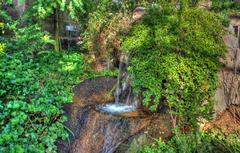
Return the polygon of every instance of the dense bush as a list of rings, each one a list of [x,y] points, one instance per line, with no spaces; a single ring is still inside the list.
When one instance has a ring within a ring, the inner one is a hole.
[[[146,16],[140,23],[135,25],[130,33],[124,40],[122,49],[129,52],[131,65],[128,70],[132,72],[133,86],[137,92],[142,92],[143,98],[143,104],[147,106],[152,110],[156,110],[159,103],[165,101],[173,109],[173,113],[180,117],[182,123],[189,124],[195,126],[199,117],[209,117],[211,112],[212,98],[217,85],[217,73],[220,66],[219,57],[223,56],[225,52],[225,47],[222,39],[223,31],[222,24],[218,16],[205,10],[189,7],[178,9],[173,5],[166,2],[163,6],[156,5],[150,8]]]
[[[157,142],[151,145],[146,145],[139,149],[138,153],[239,153],[240,151],[240,140],[235,134],[227,135],[220,133],[212,132],[198,131],[194,131],[187,133],[182,133],[178,131],[176,131],[175,136],[171,138],[168,142],[164,142],[164,141],[160,139],[155,141]]]
[[[70,103],[72,99],[71,87],[80,81],[78,76],[83,76],[86,68],[83,55],[78,53],[69,53],[49,51],[46,50],[46,46],[50,41],[47,34],[42,32],[38,26],[34,25],[32,26],[26,26],[25,28],[15,29],[12,27],[14,34],[12,37],[8,38],[1,37],[1,41],[5,42],[6,48],[0,54],[0,130],[0,152],[15,152],[19,153],[24,152],[55,152],[56,150],[55,141],[60,138],[67,138],[67,133],[63,122],[66,121],[66,117],[64,117],[62,108],[63,104]]]

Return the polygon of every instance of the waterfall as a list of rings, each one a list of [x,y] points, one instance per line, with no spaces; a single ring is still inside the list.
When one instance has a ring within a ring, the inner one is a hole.
[[[119,72],[117,80],[116,90],[114,94],[115,100],[115,104],[122,103],[129,105],[133,105],[133,106],[137,107],[138,103],[138,100],[136,96],[134,98],[132,91],[131,85],[131,81],[128,70],[127,69],[129,65],[128,54],[126,53],[121,53],[120,58],[119,68]]]
[[[117,78],[116,89],[114,93],[115,102],[113,103],[112,103],[101,105],[96,106],[96,109],[102,112],[108,113],[111,114],[119,114],[128,112],[132,112],[136,111],[139,105],[139,101],[138,97],[133,94],[131,86],[131,78],[127,69],[129,65],[127,53],[122,53],[120,57],[119,68],[119,73]]]
[[[131,93],[131,88],[129,75],[127,69],[127,68],[129,65],[128,59],[128,55],[125,53],[121,53],[119,65],[119,72],[117,80],[116,90],[114,94],[115,98],[115,103],[120,103],[120,102],[124,103],[129,104]],[[121,97],[124,93],[125,95],[122,99]]]
[[[123,63],[124,64],[122,60],[123,60],[123,58],[122,54],[121,54],[119,66],[119,72],[117,80],[117,84],[115,93],[114,94],[115,99],[115,103],[119,103],[119,99],[121,99],[119,97],[121,93],[121,89],[120,85],[122,72],[123,67]]]

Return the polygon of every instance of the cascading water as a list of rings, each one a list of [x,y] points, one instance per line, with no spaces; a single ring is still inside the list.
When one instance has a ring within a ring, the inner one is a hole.
[[[136,109],[133,105],[129,105],[120,103],[109,103],[111,104],[106,104],[101,106],[100,109],[101,111],[112,114],[118,114],[122,113],[131,112],[135,111]]]
[[[127,140],[142,130],[147,125],[150,123],[150,120],[144,118],[141,111],[137,109],[137,98],[133,95],[131,87],[131,80],[127,68],[129,66],[127,54],[123,53],[120,58],[119,69],[119,74],[117,80],[113,83],[112,79],[108,79],[104,80],[99,78],[99,81],[90,83],[82,83],[89,88],[84,90],[79,86],[80,91],[75,93],[75,99],[79,100],[80,104],[83,99],[87,101],[85,106],[79,107],[79,104],[75,102],[72,108],[73,110],[71,111],[69,124],[70,122],[71,128],[74,132],[73,140],[71,144],[64,144],[67,146],[63,148],[70,148],[68,151],[63,149],[61,153],[69,152],[71,153],[77,153],[81,152],[88,153],[112,153],[118,148],[120,144]],[[116,89],[114,93],[114,99],[112,103],[107,103],[107,101],[103,104],[100,102],[98,103],[94,101],[94,97],[98,97],[97,100],[101,101],[101,96],[97,95],[97,96],[93,94],[100,93],[109,93],[114,85],[116,82]],[[95,91],[91,95],[92,89],[100,91]],[[88,97],[77,97],[82,95],[82,96],[86,95]],[[95,102],[92,106],[89,102]],[[106,88],[110,91],[106,91],[105,87]],[[109,82],[111,84],[108,88]]]
[[[128,56],[126,54],[122,53],[120,57],[119,70],[119,72],[117,82],[116,90],[114,95],[115,97],[115,103],[119,103],[121,93],[125,91],[129,86],[129,78],[127,70],[128,62]],[[129,100],[128,98],[127,101]]]
[[[119,114],[127,112],[131,112],[136,111],[138,104],[137,98],[132,95],[132,91],[130,81],[129,72],[128,74],[127,68],[129,65],[128,59],[128,55],[126,53],[122,53],[120,57],[119,70],[119,72],[117,80],[116,89],[114,95],[115,99],[115,103],[108,104],[99,106],[97,108],[101,111],[112,114]]]
[[[130,81],[131,81],[129,75],[127,68],[129,65],[128,58],[128,54],[124,52],[122,52],[120,58],[119,69],[119,73],[117,81],[116,90],[114,95],[115,97],[115,104],[110,104],[103,106],[98,107],[100,111],[101,110],[106,112],[117,113],[126,112],[130,111],[130,112],[135,110],[138,106],[138,98],[135,96],[133,96]],[[145,8],[141,7],[138,7],[134,10],[132,18],[128,21],[130,25],[139,20],[140,20],[145,13]]]
[[[83,82],[74,88],[74,98],[73,103],[68,106],[66,115],[70,118],[65,125],[73,132],[69,133],[70,137],[70,141],[59,142],[58,149],[58,153],[114,153],[120,144],[126,141],[143,130],[149,125],[151,120],[145,113],[138,109],[138,98],[134,96],[131,87],[131,79],[127,70],[128,65],[129,66],[127,53],[122,53],[120,57],[119,70],[119,74],[117,79],[112,77],[99,77],[83,81]],[[130,25],[141,18],[144,14],[144,8],[139,7],[134,10],[132,19],[128,21]],[[110,95],[115,83],[116,89],[114,93],[114,97]],[[112,100],[112,104],[108,102]]]

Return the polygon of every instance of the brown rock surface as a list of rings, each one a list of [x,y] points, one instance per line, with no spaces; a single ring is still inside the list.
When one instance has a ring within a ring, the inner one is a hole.
[[[239,42],[240,38],[238,38],[233,34],[234,32],[232,28],[231,29],[232,25],[230,25],[229,30],[231,32],[224,37],[224,41],[227,47],[228,52],[226,53],[226,57],[223,59],[221,59],[225,66],[220,70],[219,75],[219,87],[216,92],[215,98],[217,102],[215,106],[215,110],[217,114],[223,111],[227,108],[232,105],[240,105],[240,53]]]
[[[70,144],[67,142],[59,141],[58,144],[58,152],[62,153],[66,153],[70,152],[70,151],[72,144],[79,136],[81,132],[84,128],[83,124],[88,121],[88,116],[89,112],[94,104],[111,102],[115,99],[112,95],[113,88],[116,83],[116,78],[110,77],[98,77],[94,78],[85,80],[78,85],[73,88],[74,95],[73,99],[73,103],[65,106],[64,105],[65,113],[68,117],[68,121],[66,122],[66,126],[71,130],[74,135],[73,136],[70,132],[70,140],[71,140]],[[80,115],[82,118],[79,119]]]
[[[140,146],[153,143],[156,139],[161,138],[165,140],[166,140],[172,136],[172,126],[171,119],[169,114],[160,113],[151,117],[151,121],[149,125],[146,128],[136,135],[130,138],[119,146],[116,151],[115,153],[136,153],[136,152],[139,147]]]
[[[109,114],[99,112],[95,109],[95,105],[114,101],[112,92],[114,91],[114,87],[116,83],[116,79],[109,77],[100,77],[92,79],[86,80],[78,85],[73,90],[75,94],[73,103],[65,107],[66,114],[69,118],[68,122],[66,122],[66,125],[72,132],[69,133],[70,137],[70,142],[64,141],[59,141],[57,145],[58,145],[58,152],[61,153],[113,153],[120,144],[136,136],[140,133],[147,129],[148,125],[150,130],[154,124],[156,128],[153,130],[158,130],[162,128],[156,124],[159,124],[163,125],[167,122],[160,121],[161,119],[155,124],[156,120],[153,120],[154,117],[148,116],[141,112],[132,112],[114,116]],[[154,133],[148,132],[152,135],[159,136]],[[168,118],[164,120],[168,122]]]
[[[85,125],[85,128],[82,130],[78,139],[76,139],[71,148],[70,152],[75,153],[80,153],[84,151],[84,153],[110,153],[114,151],[118,146],[120,144],[125,140],[130,137],[134,135],[140,131],[144,128],[149,125],[150,121],[149,119],[139,118],[131,119],[115,116],[113,116],[95,111],[91,110],[88,116],[88,119]]]
[[[66,114],[69,118],[69,122],[73,122],[75,123],[77,119],[76,117],[79,112],[80,111],[85,107],[90,106],[97,103],[105,103],[114,101],[113,93],[114,89],[114,85],[116,84],[116,78],[110,77],[99,77],[92,79],[88,79],[84,81],[75,87],[73,89],[74,95],[73,99],[73,103],[65,106],[65,110]],[[70,127],[73,123],[69,123]]]

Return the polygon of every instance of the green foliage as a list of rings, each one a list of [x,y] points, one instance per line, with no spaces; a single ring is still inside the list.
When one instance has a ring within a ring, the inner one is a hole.
[[[211,11],[213,11],[219,13],[223,21],[223,24],[226,26],[230,25],[229,24],[230,19],[229,18],[230,15],[239,14],[240,12],[240,1],[234,0],[213,0],[212,3]]]
[[[54,15],[54,36],[55,44],[54,46],[56,51],[60,51],[60,39],[59,35],[60,17],[59,19],[60,11],[66,13],[64,14],[68,14],[71,18],[76,20],[77,18],[77,14],[84,12],[83,8],[83,4],[81,0],[44,0],[46,1],[39,0],[35,0],[37,1],[33,1],[30,7],[28,8],[30,8],[27,12],[25,16],[25,18],[32,17],[36,17],[41,19],[45,19],[47,17],[51,15]]]
[[[4,32],[4,23],[2,22],[0,22],[0,34],[1,36]]]
[[[21,20],[25,22],[31,22],[36,23],[36,18],[38,22],[43,20],[50,16],[54,16],[54,38],[55,42],[54,46],[56,51],[60,51],[60,36],[59,38],[60,17],[59,19],[60,12],[63,12],[69,16],[73,19],[78,20],[77,16],[85,11],[83,9],[83,4],[82,0],[36,0],[31,2],[30,1],[28,8],[24,13],[19,20]],[[11,0],[5,0],[2,2],[11,4],[15,1]],[[25,3],[25,0],[21,0],[20,3]],[[1,16],[3,11],[2,12],[0,8],[0,14]]]
[[[91,9],[88,16],[89,19],[86,25],[86,30],[84,34],[85,36],[84,43],[85,41],[85,49],[86,47],[89,51],[100,52],[102,56],[102,54],[111,53],[111,52],[115,46],[116,49],[116,45],[119,41],[118,35],[121,33],[125,33],[129,28],[131,23],[131,16],[132,12],[136,7],[137,6],[142,4],[145,5],[145,0],[136,1],[132,0],[121,1],[103,0],[102,1],[98,1],[95,5],[92,5],[94,9]]]
[[[35,54],[39,53],[38,52],[46,50],[47,47],[46,44],[51,45],[49,46],[53,45],[53,40],[51,40],[49,34],[46,32],[42,32],[40,26],[36,24],[27,26],[22,28],[18,28],[18,23],[16,20],[16,24],[12,24],[8,26],[9,31],[10,29],[14,33],[14,37],[10,37],[9,39],[3,39],[8,47],[6,49],[8,53],[21,52],[26,55],[29,57],[27,58],[33,58]]]
[[[234,13],[235,12],[240,13],[239,10],[240,12],[240,2],[236,0],[212,0],[212,10],[219,12],[226,12],[226,11],[230,13]]]
[[[13,28],[16,26],[11,26],[14,32],[14,36],[10,38],[0,37],[1,41],[5,42],[6,46],[5,51],[0,53],[0,129],[0,152],[8,153],[13,152],[21,153],[22,152],[56,152],[55,141],[60,138],[66,139],[68,136],[63,123],[67,119],[63,115],[62,104],[70,103],[72,99],[71,87],[80,81],[79,77],[83,77],[85,73],[86,67],[84,60],[83,54],[46,51],[46,46],[48,42],[51,42],[47,35],[47,33],[41,32],[37,25],[33,25],[22,28]]]
[[[135,25],[130,33],[123,42],[122,49],[129,52],[131,65],[128,70],[132,72],[133,86],[136,92],[142,92],[143,98],[143,104],[149,107],[152,111],[156,110],[157,106],[164,101],[173,109],[173,113],[180,118],[181,123],[196,126],[197,120],[201,117],[209,117],[211,112],[212,104],[214,92],[217,86],[217,72],[221,64],[219,63],[218,58],[224,55],[225,51],[225,47],[222,38],[223,32],[223,28],[218,16],[205,10],[194,8],[186,8],[180,11],[176,9],[173,4],[166,2],[160,7],[157,5],[149,9],[148,13],[145,17],[139,24]]]
[[[99,32],[101,27],[102,29],[103,25],[106,25],[106,23],[111,16],[110,15],[108,11],[108,9],[110,5],[109,0],[104,0],[98,4],[95,11],[92,12],[89,16],[89,20],[87,26],[88,29],[86,30],[85,35],[85,48],[90,49],[88,50],[93,50],[99,47],[94,47],[94,45],[98,45],[99,43],[95,42],[98,41],[96,37],[97,37]]]
[[[198,131],[194,131],[187,133],[182,133],[178,131],[176,131],[174,136],[167,142],[165,142],[161,139],[157,140],[155,144],[149,145],[145,145],[144,147],[140,148],[138,152],[141,153],[219,153],[217,152],[226,153],[236,153],[240,152],[240,138],[238,138],[236,134],[225,135],[225,134],[213,132]]]
[[[52,15],[55,11],[56,9],[62,11],[68,12],[68,13],[72,18],[76,18],[77,14],[80,12],[84,12],[83,7],[83,1],[81,0],[36,0],[30,3],[31,4],[30,8],[32,15],[31,13],[31,17],[35,16],[36,17],[45,18],[50,15]],[[3,0],[3,2],[10,4],[11,4],[15,1],[11,0]],[[25,0],[18,0],[18,2],[23,3],[25,3]],[[28,17],[30,17],[29,15]]]
[[[0,36],[4,34],[4,23],[2,22],[0,22]],[[4,51],[5,47],[5,44],[4,43],[0,43],[0,53]]]
[[[0,44],[0,53],[4,51],[5,47],[5,44],[1,43]]]

